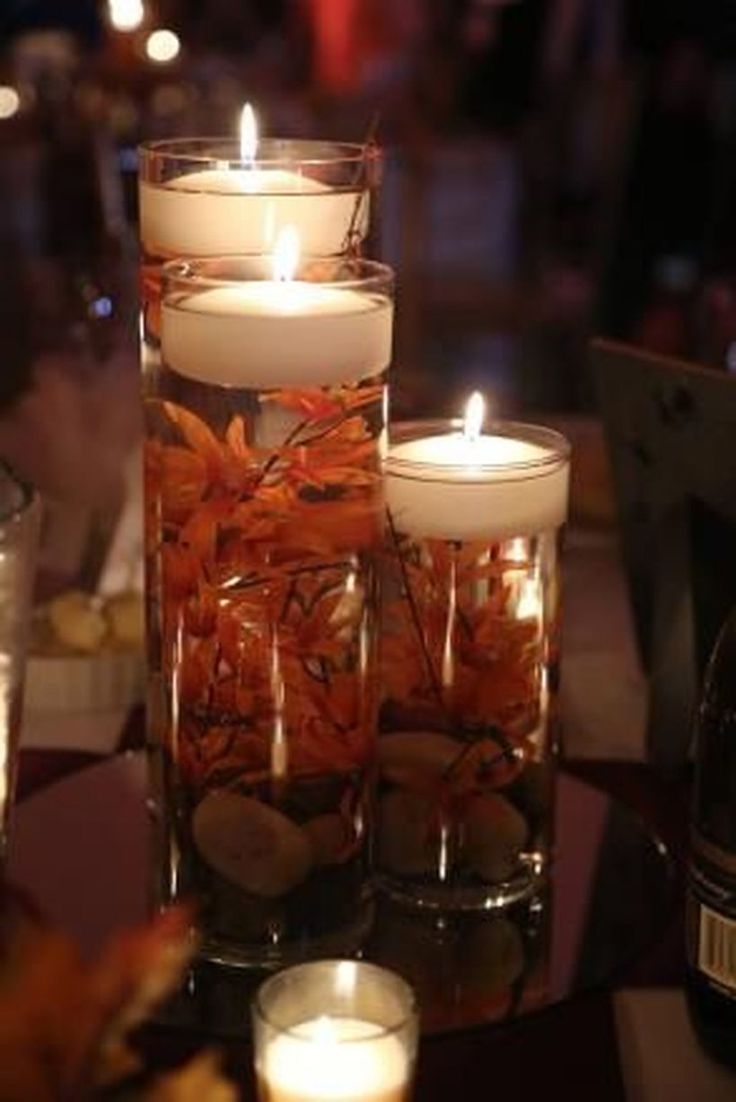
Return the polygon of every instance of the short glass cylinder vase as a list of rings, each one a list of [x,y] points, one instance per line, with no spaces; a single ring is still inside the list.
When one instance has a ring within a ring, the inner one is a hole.
[[[560,535],[567,508],[569,448],[563,436],[538,426],[496,423],[490,434],[468,443],[455,422],[417,422],[394,426],[387,464],[388,537],[383,591],[381,732],[379,743],[378,865],[381,885],[396,899],[419,907],[453,910],[486,909],[508,905],[538,889],[547,874],[551,846],[559,657]]]
[[[143,358],[144,371],[150,358],[157,359],[160,332],[161,267],[164,262],[178,258],[270,254],[280,231],[287,225],[295,226],[303,253],[330,256],[361,253],[376,210],[382,160],[377,145],[269,138],[260,140],[255,157],[244,157],[237,139],[195,138],[154,141],[139,148],[139,190]]]
[[[304,260],[290,282],[272,281],[265,260],[241,258],[172,263],[164,268],[161,365],[145,377],[146,590],[149,682],[148,730],[153,768],[153,801],[159,829],[159,896],[162,902],[193,896],[199,901],[204,957],[233,964],[266,966],[354,950],[370,921],[369,847],[377,710],[377,564],[383,537],[386,382],[391,353],[393,274],[383,265],[357,260]]]

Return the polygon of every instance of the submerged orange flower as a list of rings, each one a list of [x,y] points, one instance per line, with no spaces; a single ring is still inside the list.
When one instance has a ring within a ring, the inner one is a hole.
[[[424,724],[434,714],[434,726],[477,729],[499,728],[511,740],[523,739],[539,725],[542,668],[549,658],[544,645],[554,626],[547,625],[543,633],[538,615],[519,617],[512,580],[525,574],[529,564],[502,558],[499,545],[475,541],[461,546],[438,540],[425,540],[419,546],[402,537],[392,555],[401,557],[401,593],[384,609],[384,638],[382,644],[382,663],[387,709],[410,727],[412,713]],[[397,570],[398,558],[394,557],[392,569]]]
[[[196,412],[172,401],[152,403],[147,458],[148,548],[160,564],[162,648],[166,672],[177,695],[177,725],[169,744],[184,776],[194,785],[257,783],[268,771],[274,729],[283,725],[289,774],[355,770],[368,760],[375,723],[376,686],[369,682],[363,656],[367,596],[372,590],[367,563],[356,558],[360,552],[373,552],[380,540],[383,508],[378,432],[381,421],[383,386],[365,385],[286,389],[260,396],[289,410],[281,441],[264,446],[242,413],[233,413],[218,432]]]

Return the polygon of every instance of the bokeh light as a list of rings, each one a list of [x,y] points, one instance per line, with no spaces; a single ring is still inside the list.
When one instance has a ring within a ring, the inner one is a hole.
[[[145,12],[142,0],[109,0],[109,16],[111,24],[119,31],[132,31],[140,27],[145,17]]]
[[[171,62],[177,57],[180,51],[180,42],[178,37],[173,31],[166,29],[159,29],[154,31],[148,36],[145,47],[148,58],[153,61],[162,64]]]
[[[6,85],[0,85],[0,119],[8,119],[15,115],[18,111],[20,106],[20,97],[18,92],[14,87]]]

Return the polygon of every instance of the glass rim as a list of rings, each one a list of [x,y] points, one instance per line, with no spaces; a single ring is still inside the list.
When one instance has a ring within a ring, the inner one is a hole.
[[[252,282],[274,282],[270,273],[271,257],[267,254],[252,253],[225,255],[214,257],[185,257],[167,260],[162,266],[162,295],[171,292],[171,283],[175,281],[181,285],[180,290],[188,289],[192,292],[236,286]],[[356,289],[393,292],[395,280],[394,270],[384,263],[361,257],[307,254],[302,254],[294,274],[294,282],[308,282],[325,287],[345,290]],[[211,265],[226,264],[246,264],[250,263],[263,265],[263,276],[256,273],[226,276],[205,275],[202,270]],[[304,279],[303,267],[310,264],[328,264],[338,268],[348,268],[344,277],[333,279]],[[350,273],[350,265],[359,268],[358,272]]]
[[[546,454],[525,459],[499,462],[464,462],[435,464],[430,461],[405,458],[392,454],[395,447],[430,436],[441,436],[463,431],[463,417],[438,419],[420,419],[390,423],[385,473],[398,477],[420,481],[442,481],[442,471],[446,469],[454,484],[477,482],[477,475],[468,473],[467,478],[457,477],[463,471],[483,472],[500,471],[508,472],[510,480],[520,481],[526,474],[530,479],[558,469],[570,462],[571,446],[567,438],[558,431],[536,423],[505,420],[489,420],[481,427],[488,434],[521,441],[542,448]]]
[[[294,164],[317,166],[380,160],[381,148],[375,143],[346,142],[323,139],[284,138],[268,137],[259,138],[256,156],[252,158],[242,158],[240,140],[236,135],[159,139],[140,143],[137,148],[139,157],[164,159],[206,165],[227,159],[228,166],[252,167],[286,165],[293,168]],[[278,148],[292,146],[296,155],[288,156],[285,152],[281,156],[262,154],[269,146]],[[318,155],[319,149],[336,151],[331,155],[325,153]],[[222,153],[230,148],[234,151],[232,156]],[[201,151],[197,151],[197,146],[202,146]],[[208,146],[211,151],[205,153]]]
[[[290,976],[298,978],[299,974],[306,975],[327,968],[334,970],[341,964],[348,963],[372,975],[384,983],[388,981],[406,1004],[400,1017],[386,1024],[370,1021],[375,1030],[364,1037],[336,1040],[335,1044],[358,1044],[375,1041],[379,1037],[396,1035],[413,1020],[417,1020],[419,1011],[417,996],[412,986],[396,972],[368,961],[332,959],[331,958],[305,962],[282,970],[269,977],[258,987],[252,1002],[252,1013],[273,1029],[303,1043],[311,1043],[311,1039],[298,1032],[304,1021],[291,1025],[280,1022],[270,1013],[264,1003],[271,989]]]
[[[12,467],[4,458],[0,457],[0,475],[5,475],[13,484],[20,494],[20,501],[16,504],[3,508],[0,503],[0,524],[21,523],[32,509],[37,505],[40,499],[38,492],[30,482],[18,476]]]

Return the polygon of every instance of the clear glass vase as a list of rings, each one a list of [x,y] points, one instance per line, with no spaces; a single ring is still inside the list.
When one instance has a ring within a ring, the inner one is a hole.
[[[457,427],[454,423],[425,422],[395,426],[387,463],[388,536],[383,587],[381,736],[379,742],[378,865],[381,885],[395,897],[420,907],[456,910],[501,907],[530,893],[543,882],[550,855],[560,638],[560,535],[566,512],[569,445],[556,433],[532,426],[503,423],[492,426],[504,457],[497,463],[451,466],[431,462],[432,444]]]

